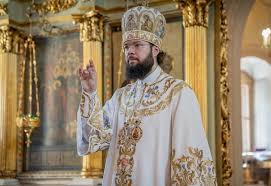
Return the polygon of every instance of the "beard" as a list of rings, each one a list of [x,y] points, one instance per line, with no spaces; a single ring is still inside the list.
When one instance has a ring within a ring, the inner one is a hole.
[[[151,50],[149,54],[144,60],[140,61],[138,59],[138,63],[134,65],[130,65],[129,61],[129,59],[127,64],[126,62],[126,79],[130,80],[143,79],[151,70],[154,63],[154,59],[153,58]]]

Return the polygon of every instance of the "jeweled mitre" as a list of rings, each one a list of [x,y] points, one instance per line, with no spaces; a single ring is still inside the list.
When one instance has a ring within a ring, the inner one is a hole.
[[[137,39],[146,41],[151,43],[161,48],[162,40],[164,36],[165,32],[165,27],[166,21],[164,17],[157,9],[140,6],[129,9],[127,12],[125,12],[122,18],[122,39],[123,43],[129,40]]]

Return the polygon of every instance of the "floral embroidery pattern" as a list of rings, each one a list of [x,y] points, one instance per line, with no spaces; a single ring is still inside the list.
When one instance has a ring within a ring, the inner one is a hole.
[[[152,105],[149,107],[144,107],[140,109],[135,111],[134,115],[137,116],[149,116],[154,114],[158,112],[163,110],[168,107],[168,106],[171,102],[172,98],[183,88],[189,85],[185,84],[187,83],[182,82],[177,84],[169,92],[165,98],[160,100],[157,104]]]
[[[216,186],[217,184],[216,180],[214,164],[213,161],[203,159],[203,151],[196,148],[190,147],[189,146],[187,155],[182,155],[181,157],[175,158],[175,150],[173,150],[172,155],[172,177],[171,179],[172,185],[181,186],[186,186],[198,184],[202,186]]]
[[[134,109],[135,102],[129,102],[130,98],[133,93],[132,85],[128,85],[123,91],[119,98],[120,104],[120,112],[132,112],[133,116],[131,119],[124,123],[124,127],[120,131],[118,135],[118,144],[119,156],[117,160],[117,168],[115,180],[115,185],[132,185],[132,173],[135,161],[133,157],[135,153],[136,149],[136,145],[142,137],[143,133],[142,129],[140,127],[141,121],[138,119],[144,116],[151,115],[156,113],[166,108],[170,104],[172,99],[183,87],[187,86],[187,84],[183,82],[178,82],[171,77],[163,73],[158,81],[150,85],[145,85],[144,87],[143,94],[139,102],[139,109]]]
[[[95,152],[99,150],[103,150],[107,148],[108,147],[111,140],[112,134],[112,129],[111,124],[109,118],[107,114],[102,108],[100,103],[97,98],[94,97],[98,95],[96,95],[90,96],[84,92],[83,92],[80,104],[81,117],[88,118],[87,124],[90,126],[90,131],[88,139],[89,143],[89,152]],[[87,113],[84,113],[84,110],[87,110]]]
[[[158,83],[153,84],[155,85],[147,86],[146,90],[146,94],[144,96],[144,100],[143,98],[142,105],[144,106],[148,106],[152,105],[158,101],[161,97],[163,95],[167,92],[173,83],[176,83],[176,80],[172,78],[167,78],[162,85],[164,86],[162,87],[158,87],[160,86],[156,85]],[[160,90],[161,89],[163,90]]]
[[[89,137],[89,150],[90,152],[94,152],[99,150],[103,150],[107,148],[109,146],[111,139],[112,135],[112,131],[111,124],[109,123],[109,119],[107,115],[103,115],[103,111],[99,102],[98,99],[94,99],[96,100],[94,108],[94,111],[92,112],[91,119],[88,120],[88,125],[91,126],[91,129]],[[107,118],[108,120],[103,120]]]
[[[84,92],[83,91],[81,98],[80,105],[81,117],[85,118],[89,118],[90,116],[90,114],[92,110],[90,109],[89,109],[88,113],[84,113],[85,103],[88,102],[89,104],[87,105],[89,108],[92,108],[94,104],[93,99],[91,99],[91,97]],[[88,110],[87,108],[86,110]]]
[[[188,86],[185,82],[181,81],[177,81],[173,78],[167,74],[163,73],[160,80],[150,85],[146,85],[145,89],[144,90],[144,96],[142,97],[141,104],[138,109],[134,111],[133,109],[134,103],[132,102],[130,103],[127,101],[132,90],[131,87],[133,85],[126,86],[119,98],[120,104],[120,113],[122,113],[129,112],[129,116],[132,112],[136,117],[145,116],[149,116],[155,114],[160,111],[164,110],[171,102],[172,98],[184,87]]]
[[[141,138],[143,134],[143,132],[141,128],[140,127],[141,121],[137,119],[133,118],[124,123],[124,127],[120,130],[119,135],[118,143],[119,155],[117,162],[117,171],[116,175],[115,180],[116,185],[123,186],[128,186],[132,185],[132,170],[134,165],[134,161],[133,156],[135,152],[136,148],[136,145]]]

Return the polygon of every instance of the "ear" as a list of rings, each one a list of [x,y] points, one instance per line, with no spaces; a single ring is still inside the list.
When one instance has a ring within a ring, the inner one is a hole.
[[[156,46],[154,45],[152,48],[152,53],[154,57],[157,57],[158,53],[159,55],[160,49]]]

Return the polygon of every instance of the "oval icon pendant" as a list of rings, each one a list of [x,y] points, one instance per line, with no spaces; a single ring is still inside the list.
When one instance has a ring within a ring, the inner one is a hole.
[[[142,133],[143,133],[141,128],[137,126],[133,128],[131,132],[131,135],[133,139],[137,141],[140,140],[141,136],[142,138]]]

